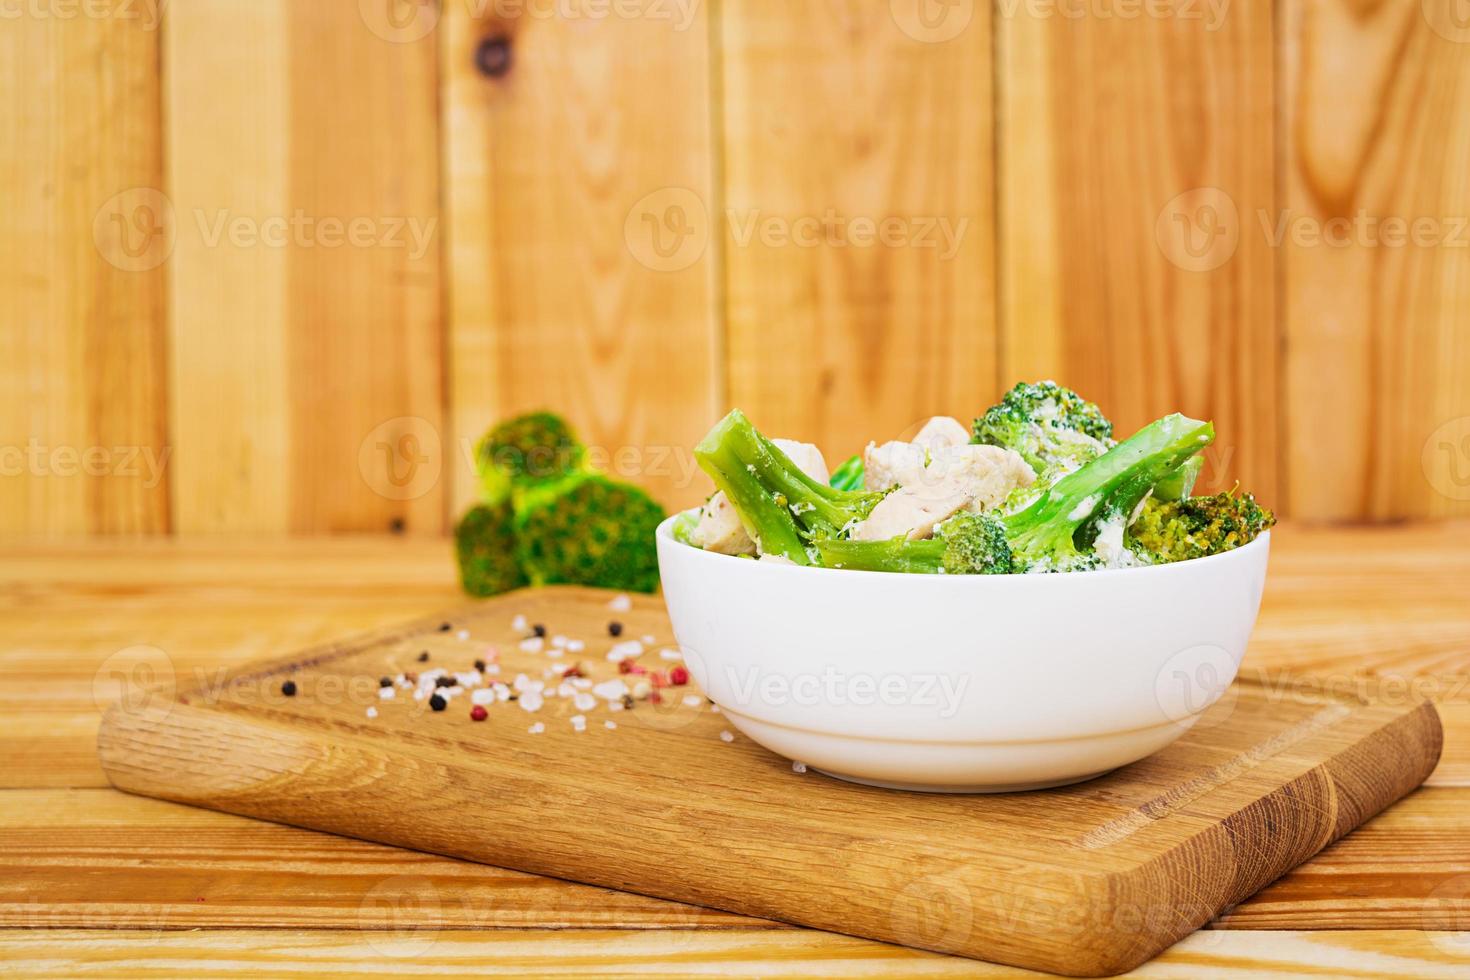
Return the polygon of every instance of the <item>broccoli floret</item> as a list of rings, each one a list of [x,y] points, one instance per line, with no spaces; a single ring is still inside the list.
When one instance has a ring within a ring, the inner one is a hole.
[[[807,547],[813,539],[841,537],[852,523],[864,519],[884,494],[880,492],[841,490],[817,481],[798,468],[781,450],[756,430],[738,408],[721,420],[695,448],[696,461],[726,495],[765,554],[778,554],[802,566],[814,563]]]
[[[861,455],[854,455],[840,465],[832,472],[829,482],[832,487],[843,490],[862,490],[865,473],[865,464]]]
[[[542,484],[554,482],[583,469],[586,452],[566,420],[550,412],[536,412],[519,416],[492,427],[476,445],[475,459],[484,501],[493,504],[506,500],[514,493]]]
[[[1174,562],[1221,553],[1247,544],[1276,523],[1271,511],[1261,506],[1251,494],[1238,495],[1232,490],[1209,496],[1188,498],[1176,501],[1148,500],[1138,519],[1128,530],[1128,543],[1156,562]]]
[[[823,563],[839,567],[894,571],[964,573],[1088,571],[1104,564],[1093,546],[1100,524],[1129,515],[1158,480],[1213,441],[1213,425],[1174,414],[1150,424],[1123,443],[1045,488],[1030,504],[1014,512],[993,511],[983,515],[959,517],[941,526],[939,537],[926,541],[910,541],[901,537],[877,542],[817,541],[816,549]]]
[[[666,515],[662,507],[639,488],[593,473],[577,473],[553,484],[538,486],[517,497],[515,527],[517,560],[532,584],[579,584],[652,593],[659,583],[654,530]]]
[[[1192,457],[1154,486],[1153,499],[1165,501],[1175,501],[1184,499],[1190,496],[1196,483],[1204,462],[1203,454]]]
[[[694,532],[701,520],[701,508],[696,507],[679,513],[676,517],[671,527],[671,532],[674,539],[684,544],[699,547],[694,538]]]
[[[910,541],[901,537],[885,541],[861,541],[830,539],[818,541],[815,547],[825,567],[894,572],[962,574],[1006,574],[1013,571],[1013,559],[1002,520],[992,514],[963,514],[938,526],[934,539]]]
[[[515,559],[514,511],[508,501],[495,506],[479,505],[470,509],[459,522],[454,531],[457,558],[462,585],[466,593],[477,596],[490,596],[514,589],[526,584],[526,579]]]
[[[1069,389],[1050,381],[1017,384],[995,405],[972,424],[972,442],[1012,449],[1024,458],[1039,475],[1055,467],[1070,470],[1106,452],[1114,445],[1112,424],[1096,405]]]

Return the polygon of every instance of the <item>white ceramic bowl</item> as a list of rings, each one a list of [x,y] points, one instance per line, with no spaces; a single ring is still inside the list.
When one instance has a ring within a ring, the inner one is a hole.
[[[1056,786],[1087,779],[1152,754],[1182,735],[1233,681],[1258,611],[1267,568],[1269,533],[1233,552],[1164,566],[1059,575],[941,576],[807,568],[736,558],[689,547],[672,539],[670,518],[656,531],[662,586],[676,636],[693,677],[737,729],[771,751],[842,779],[901,789],[950,792],[1000,792]]]

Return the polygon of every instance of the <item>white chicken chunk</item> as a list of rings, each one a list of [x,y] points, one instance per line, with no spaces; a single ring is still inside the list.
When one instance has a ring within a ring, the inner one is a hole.
[[[862,541],[885,540],[902,535],[911,540],[931,537],[936,525],[964,510],[981,510],[996,506],[1014,487],[1031,484],[1035,473],[1014,451],[991,446],[963,445],[940,451],[916,479],[904,484],[877,504],[867,518],[852,530],[852,539]]]
[[[828,468],[823,455],[815,445],[787,439],[773,439],[772,442],[788,456],[796,466],[809,476],[825,485],[830,479]]]
[[[966,445],[970,440],[970,432],[956,419],[946,416],[936,416],[929,419],[914,438],[912,443],[927,451],[931,456],[951,447]]]
[[[880,445],[870,442],[864,453],[864,488],[871,490],[885,490],[896,485],[903,486],[920,481],[927,461],[927,452],[915,443],[891,441]]]
[[[746,531],[735,509],[723,491],[719,491],[710,498],[701,510],[699,521],[690,534],[690,540],[706,550],[731,555],[755,554],[756,546]]]

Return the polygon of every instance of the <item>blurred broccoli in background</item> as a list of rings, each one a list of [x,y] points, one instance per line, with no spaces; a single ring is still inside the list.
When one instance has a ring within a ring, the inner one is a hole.
[[[585,450],[566,421],[553,413],[542,411],[519,416],[493,426],[476,445],[475,458],[483,498],[488,503],[498,503],[510,497],[513,492],[544,483],[555,481],[583,468],[585,457]]]
[[[971,441],[1015,450],[1039,475],[1055,469],[1067,472],[1113,448],[1112,425],[1096,404],[1086,400],[1075,392],[1050,380],[1031,383],[1018,383],[982,416],[974,420]]]
[[[464,591],[477,596],[491,595],[527,584],[581,584],[607,588],[652,592],[659,586],[654,530],[666,515],[661,506],[638,487],[611,479],[589,468],[586,451],[563,418],[548,412],[535,412],[496,424],[477,444],[475,458],[483,501],[466,513],[455,530],[456,551]]]
[[[494,595],[525,585],[527,580],[515,557],[514,511],[508,500],[496,505],[476,505],[466,512],[454,530],[456,549],[462,587],[467,594],[478,596]]]
[[[1143,557],[1156,563],[1174,562],[1221,553],[1247,544],[1276,523],[1272,512],[1258,504],[1250,493],[1238,495],[1234,489],[1211,496],[1193,497],[1175,501],[1148,500],[1138,518],[1127,530],[1127,544]]]
[[[662,507],[640,488],[593,473],[578,473],[555,483],[529,489],[515,504],[515,554],[533,585],[571,583],[646,592],[653,592],[659,583],[654,531],[666,515]]]

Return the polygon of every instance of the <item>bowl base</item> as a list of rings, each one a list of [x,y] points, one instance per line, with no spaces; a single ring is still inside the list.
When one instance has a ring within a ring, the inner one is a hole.
[[[847,782],[887,789],[915,792],[952,794],[989,794],[1034,791],[1067,786],[1088,781],[1113,772],[1111,768],[1084,775],[1058,779],[1016,783],[963,785],[939,785],[897,782],[864,778],[816,768],[816,772]]]

